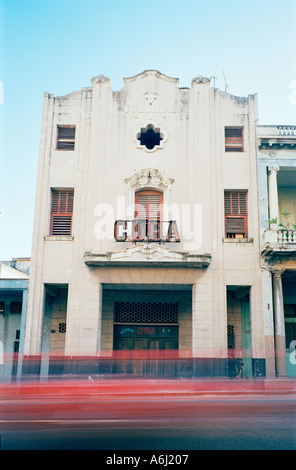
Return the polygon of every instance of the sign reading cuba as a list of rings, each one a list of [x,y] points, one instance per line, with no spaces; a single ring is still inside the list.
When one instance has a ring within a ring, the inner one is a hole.
[[[147,219],[139,220],[134,220],[116,220],[114,224],[114,237],[117,242],[133,241],[136,242],[146,241],[153,242],[158,242],[162,241],[167,242],[180,242],[180,238],[176,220],[164,221]]]

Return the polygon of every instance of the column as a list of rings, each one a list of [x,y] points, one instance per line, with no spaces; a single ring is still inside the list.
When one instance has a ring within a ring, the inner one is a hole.
[[[197,341],[198,343],[197,334],[198,330],[197,326],[198,322],[197,315],[198,315],[197,308],[198,287],[198,286],[199,285],[195,284],[192,287],[192,354],[194,358],[197,354],[197,347],[198,349]]]
[[[24,349],[25,331],[26,323],[27,305],[28,289],[23,289],[22,306],[21,319],[20,336],[19,353],[18,357],[17,376],[17,380],[20,380],[22,373],[23,357]]]
[[[277,176],[277,172],[281,169],[277,166],[272,166],[270,167],[269,168],[269,217],[272,221],[272,219],[277,219],[278,222],[279,220],[279,214],[278,197]],[[271,229],[276,229],[277,225],[278,224],[271,224]]]
[[[266,363],[266,378],[275,378],[275,352],[274,331],[273,296],[273,273],[264,269],[263,268],[262,273],[263,312],[264,318],[265,351]]]
[[[284,310],[283,294],[282,283],[282,271],[275,271],[273,274],[273,282],[274,304],[275,333],[275,351],[276,369],[276,373],[278,377],[287,376],[286,357],[285,331]]]

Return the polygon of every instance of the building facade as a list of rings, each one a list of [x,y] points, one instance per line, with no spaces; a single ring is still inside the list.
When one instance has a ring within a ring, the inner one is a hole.
[[[22,366],[22,357],[24,344],[27,304],[30,259],[15,259],[11,261],[0,262],[0,380],[14,380],[21,374]]]
[[[258,142],[258,173],[260,200],[261,245],[260,250],[262,262],[263,290],[263,306],[265,321],[266,336],[270,338],[271,345],[269,349],[274,349],[274,357],[271,353],[268,363],[271,370],[274,364],[276,376],[296,376],[295,346],[296,342],[296,222],[296,126],[258,126],[257,132]]]
[[[115,359],[122,353],[128,359],[135,354],[145,359],[150,351],[156,357],[165,351],[174,351],[179,357],[179,374],[210,375],[252,377],[275,373],[266,361],[274,352],[263,310],[263,288],[260,252],[262,247],[258,208],[259,204],[256,133],[257,117],[257,95],[237,97],[212,87],[206,77],[194,78],[189,88],[179,88],[177,80],[152,69],[125,79],[122,91],[113,91],[108,77],[93,77],[91,86],[62,97],[44,93],[28,305],[24,351],[27,357],[41,355],[41,369],[46,374],[50,368],[51,355],[94,356]],[[142,375],[166,375],[166,371],[155,361],[117,361],[118,372]]]

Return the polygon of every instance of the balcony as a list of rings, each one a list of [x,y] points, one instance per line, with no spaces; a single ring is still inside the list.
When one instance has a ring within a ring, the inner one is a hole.
[[[291,160],[291,165],[286,164],[284,165],[276,164],[268,165],[267,196],[268,194],[268,220],[264,219],[269,228],[263,229],[262,238],[262,253],[266,256],[270,258],[270,256],[283,258],[283,256],[290,257],[296,255],[296,165],[295,167],[296,157],[293,152]]]
[[[279,229],[281,230],[277,230],[277,240],[278,244],[282,245],[287,244],[295,244],[296,246],[296,230],[294,229]]]
[[[269,149],[278,150],[282,149],[282,150],[286,149],[295,150],[296,146],[296,126],[259,126],[260,130],[258,137],[258,147],[260,150]]]
[[[269,228],[264,231],[263,236],[264,243],[273,246],[277,246],[280,248],[284,246],[290,246],[295,245],[295,250],[296,248],[296,229],[284,229],[277,227],[275,228]]]
[[[296,136],[296,126],[277,126],[277,134],[281,136]]]
[[[264,246],[261,252],[261,256],[268,262],[286,261],[290,260],[295,259],[296,251],[296,229],[281,229],[277,228],[270,228],[265,230],[263,234],[263,238]]]

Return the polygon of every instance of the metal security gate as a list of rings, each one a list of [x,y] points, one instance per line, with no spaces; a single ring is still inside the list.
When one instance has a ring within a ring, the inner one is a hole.
[[[179,329],[178,322],[178,303],[147,303],[115,302],[114,309],[114,348],[115,368],[117,373],[130,374],[138,376],[161,377],[166,377],[175,376],[176,370],[176,354],[178,350]]]

